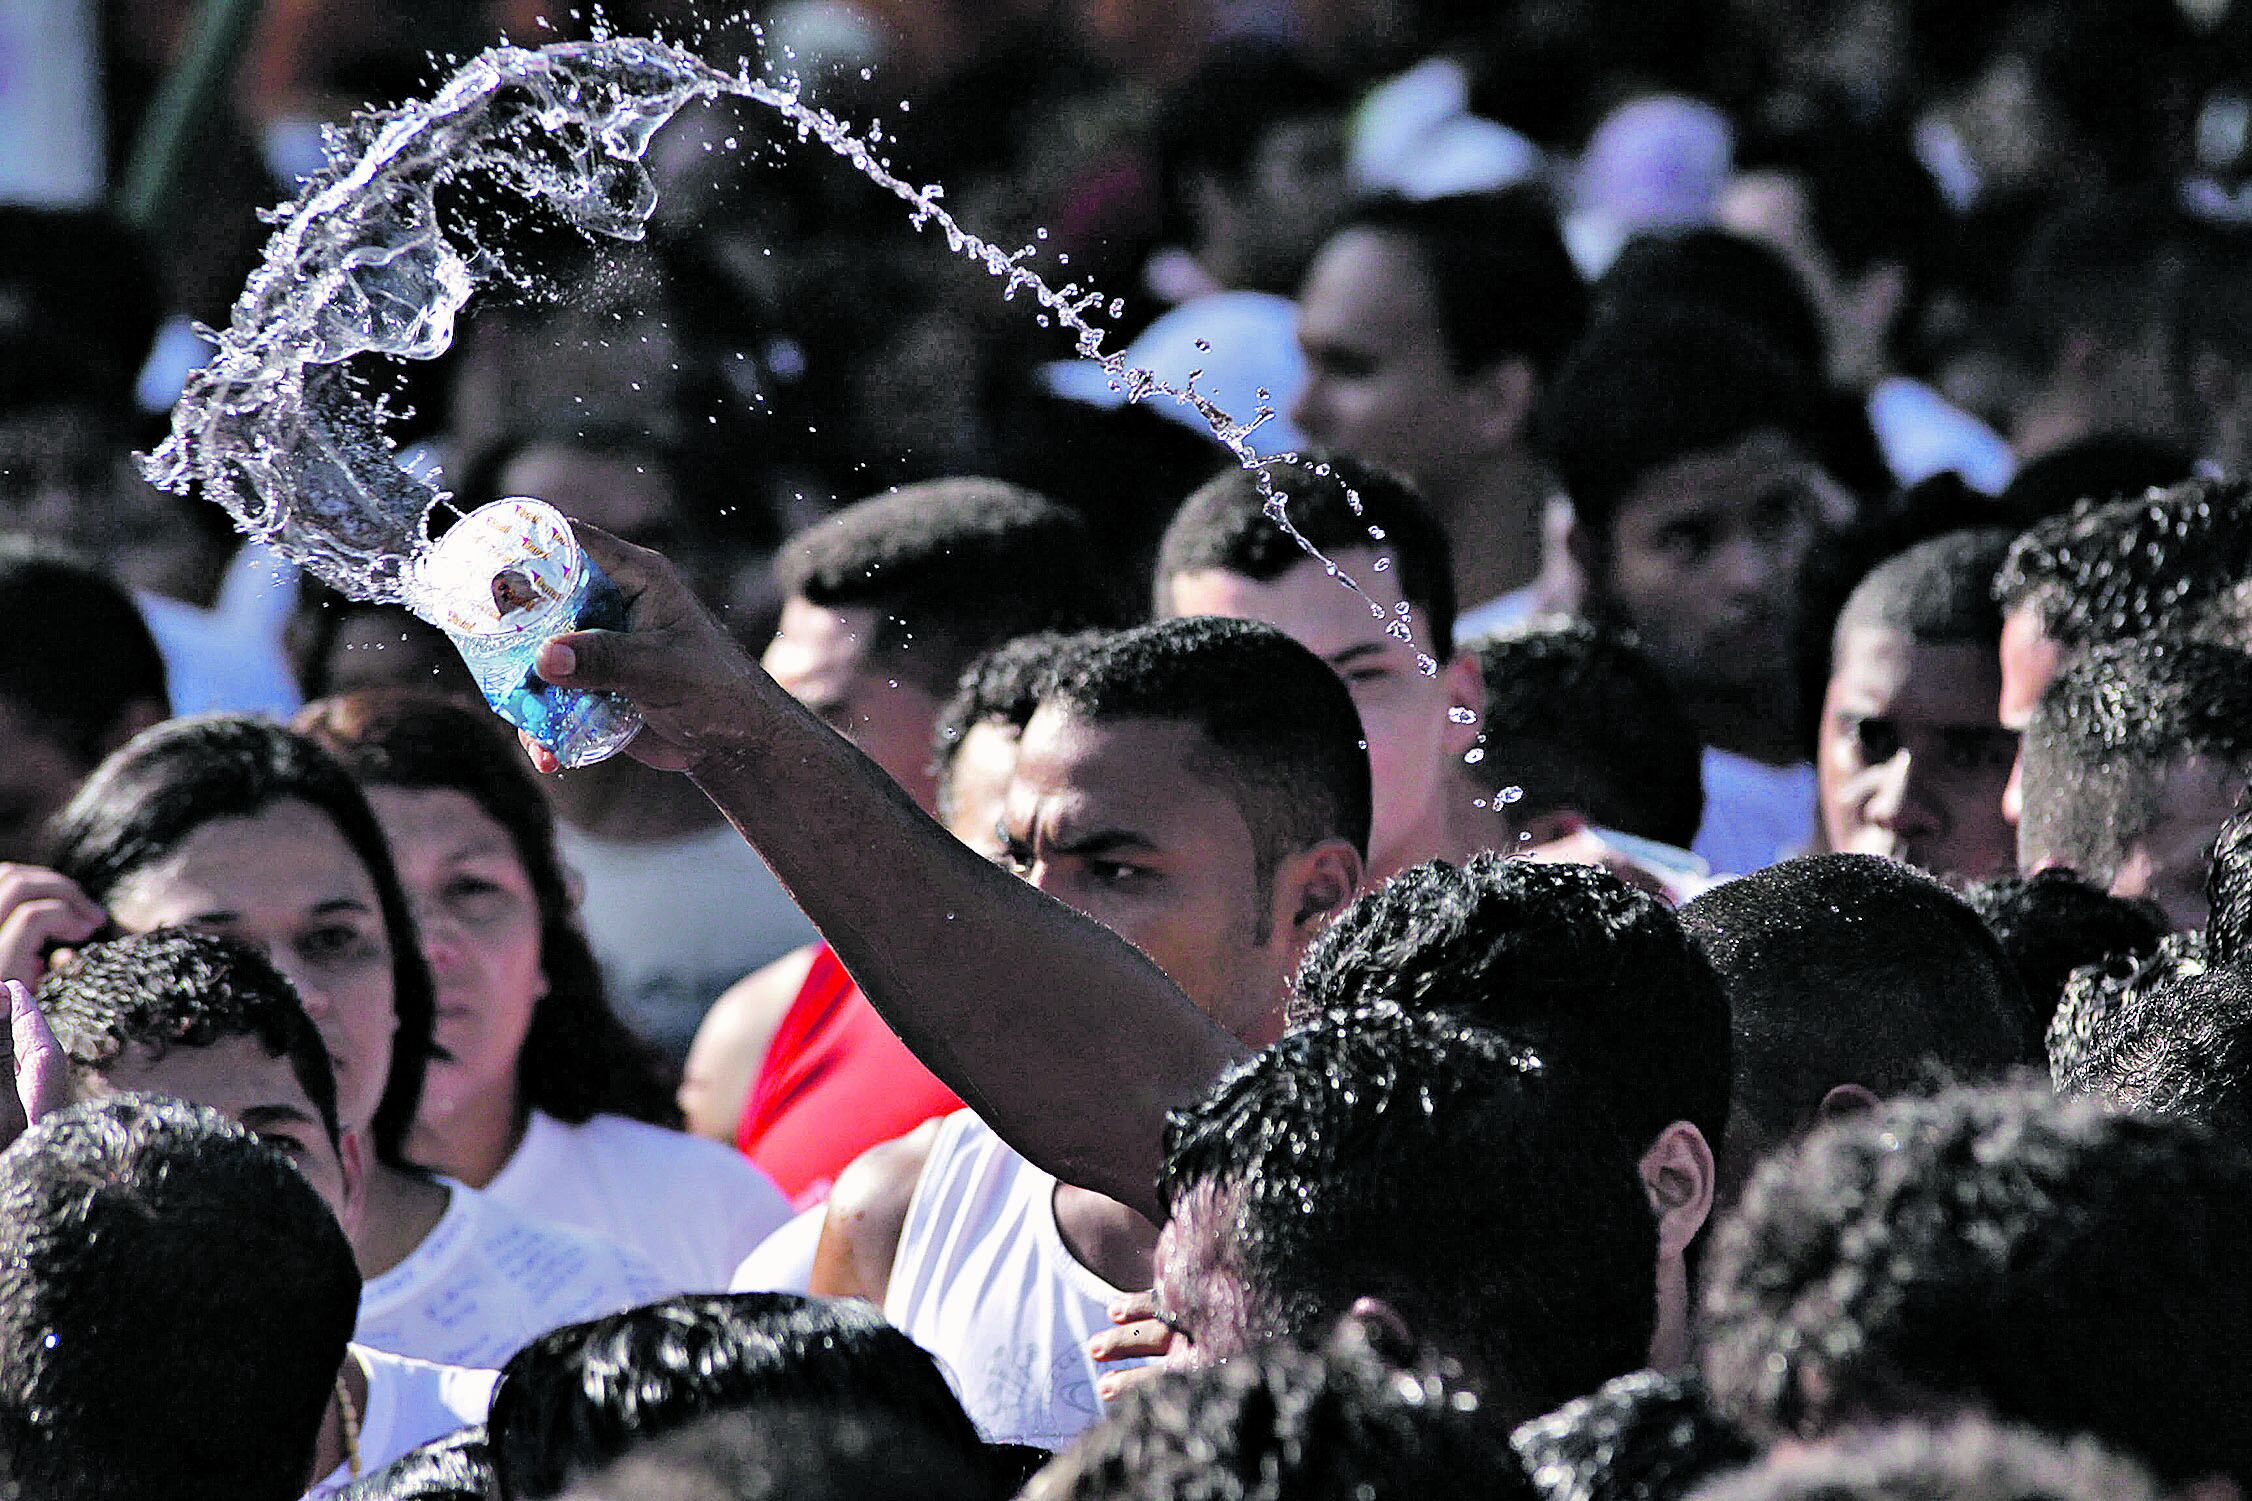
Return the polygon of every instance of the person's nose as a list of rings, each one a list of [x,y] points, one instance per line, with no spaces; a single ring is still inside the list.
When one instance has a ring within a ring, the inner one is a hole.
[[[2002,795],[2001,811],[2004,821],[2013,828],[2018,826],[2022,818],[2024,802],[2023,782],[2024,760],[2022,746],[2013,759],[2012,767]]]
[[[1877,786],[1865,808],[1868,821],[1903,841],[1924,838],[1943,831],[1943,815],[1923,784],[1914,755],[1904,748],[1879,770]]]
[[[1325,380],[1318,375],[1310,375],[1288,404],[1285,414],[1291,424],[1313,441],[1323,443],[1331,423],[1330,402]]]

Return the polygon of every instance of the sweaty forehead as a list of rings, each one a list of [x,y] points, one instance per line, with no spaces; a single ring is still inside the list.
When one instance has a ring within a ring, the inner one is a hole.
[[[90,1099],[128,1092],[159,1094],[210,1107],[238,1121],[254,1110],[284,1108],[317,1122],[319,1118],[287,1058],[269,1054],[254,1036],[235,1035],[201,1046],[173,1045],[159,1054],[142,1045],[131,1046],[97,1073],[77,1069],[81,1094]]]
[[[1402,237],[1367,229],[1349,229],[1336,236],[1319,252],[1300,292],[1299,335],[1308,345],[1333,341],[1368,346],[1437,345],[1439,337],[1437,300],[1427,263],[1416,245]]]
[[[1642,475],[1625,504],[1650,521],[1686,511],[1723,508],[1748,510],[1775,493],[1811,481],[1810,467],[1796,443],[1779,429],[1763,429],[1721,445],[1680,456]]]
[[[1372,613],[1368,601],[1309,557],[1271,579],[1260,580],[1223,568],[1193,569],[1175,576],[1167,585],[1166,614],[1174,616],[1212,615],[1257,621],[1272,625],[1316,655],[1328,659],[1356,648],[1381,647],[1410,665],[1416,660],[1413,648],[1386,633],[1383,622]],[[1380,573],[1373,568],[1380,555],[1374,548],[1329,549],[1329,559],[1387,607],[1397,596],[1396,569]],[[1419,640],[1428,638],[1419,608],[1409,618]]]
[[[1870,627],[1851,627],[1839,633],[1831,676],[1831,696],[1840,706],[1933,722],[1999,726],[1996,710],[2001,681],[1999,658],[1991,646],[1962,642],[1940,643],[1918,642],[1902,632]]]
[[[875,610],[858,607],[832,608],[796,597],[786,600],[776,634],[762,655],[762,666],[785,690],[800,698],[832,698],[842,695],[863,664],[877,634],[878,620]]]
[[[1050,703],[1036,713],[1023,733],[1007,794],[1007,817],[1012,829],[1025,830],[1038,818],[1052,836],[1065,838],[1097,829],[1137,834],[1160,846],[1234,835],[1249,844],[1248,824],[1231,790],[1212,774],[1216,754],[1195,726],[1183,720],[1140,718],[1095,720]]]

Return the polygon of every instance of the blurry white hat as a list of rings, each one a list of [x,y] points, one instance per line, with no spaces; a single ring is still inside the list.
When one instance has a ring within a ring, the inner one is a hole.
[[[1565,227],[1566,240],[1585,275],[1599,277],[1627,240],[1639,232],[1680,229],[1712,222],[1732,169],[1733,130],[1725,114],[1708,103],[1679,95],[1653,95],[1634,100],[1612,111],[1597,127],[1579,161]]]
[[[1348,146],[1348,172],[1357,189],[1421,199],[1497,190],[1538,175],[1544,160],[1538,147],[1516,131],[1468,112],[1468,79],[1459,62],[1437,57],[1420,64],[1374,88],[1353,117]]]
[[[1305,381],[1305,364],[1295,339],[1295,303],[1276,294],[1226,290],[1199,298],[1162,314],[1123,351],[1127,367],[1147,370],[1169,386],[1185,388],[1194,372],[1194,387],[1238,422],[1249,422],[1262,405],[1276,413],[1248,439],[1257,452],[1270,455],[1303,447],[1304,439],[1284,415]],[[1042,366],[1041,383],[1055,395],[1108,410],[1125,406],[1128,394],[1097,361],[1067,359]],[[1195,407],[1158,392],[1143,401],[1155,413],[1208,436],[1211,430]]]

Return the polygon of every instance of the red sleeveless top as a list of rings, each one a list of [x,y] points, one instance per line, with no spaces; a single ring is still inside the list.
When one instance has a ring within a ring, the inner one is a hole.
[[[910,1132],[928,1119],[962,1109],[962,1103],[911,1054],[873,1009],[827,943],[823,943],[765,1055],[738,1126],[737,1147],[770,1176],[799,1210],[822,1201],[841,1169],[867,1149]]]

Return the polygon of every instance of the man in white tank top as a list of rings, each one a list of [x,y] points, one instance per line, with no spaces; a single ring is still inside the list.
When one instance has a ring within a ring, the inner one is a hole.
[[[1031,883],[1137,944],[1207,1014],[1252,1048],[1279,1036],[1289,973],[1320,926],[1350,901],[1358,885],[1370,814],[1367,761],[1352,701],[1327,665],[1274,629],[1250,622],[1191,617],[1120,633],[1070,655],[1023,732],[1001,819],[1011,865]],[[865,1297],[945,1363],[988,1439],[1058,1447],[1097,1419],[1101,1406],[1084,1341],[1111,1325],[1107,1304],[1124,1290],[1148,1287],[1158,1229],[1131,1208],[1038,1170],[965,1111],[865,1154],[838,1179],[815,1265],[814,1292]],[[997,1009],[1014,1001],[1005,985],[995,986]]]

